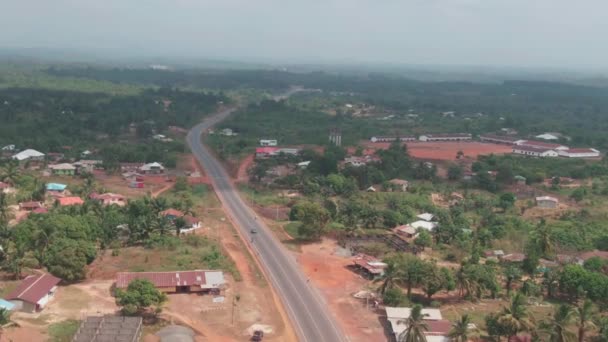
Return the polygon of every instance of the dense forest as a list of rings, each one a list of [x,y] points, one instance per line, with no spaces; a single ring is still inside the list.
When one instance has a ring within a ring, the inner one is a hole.
[[[608,88],[603,88],[552,82],[507,80],[492,84],[464,82],[425,82],[373,73],[362,76],[342,75],[322,72],[296,73],[272,70],[223,71],[163,71],[139,69],[59,68],[49,68],[46,73],[59,77],[73,77],[122,83],[149,84],[159,86],[174,86],[215,89],[255,88],[276,91],[295,85],[322,90],[326,93],[348,93],[370,104],[387,107],[397,111],[413,109],[418,113],[425,114],[453,111],[458,115],[481,113],[497,121],[501,116],[506,120],[499,124],[517,129],[524,134],[530,132],[558,131],[571,136],[574,145],[591,145],[608,148],[608,141],[603,133],[608,127]]]
[[[58,151],[61,146],[81,146],[88,149],[99,140],[113,141],[133,128],[139,137],[149,138],[152,134],[164,132],[171,125],[189,127],[216,108],[218,102],[227,100],[224,96],[207,93],[182,91],[175,89],[162,88],[157,90],[147,90],[138,95],[130,96],[114,96],[104,93],[86,93],[37,89],[9,88],[0,91],[0,145],[14,144],[21,148],[36,148],[44,152]]]

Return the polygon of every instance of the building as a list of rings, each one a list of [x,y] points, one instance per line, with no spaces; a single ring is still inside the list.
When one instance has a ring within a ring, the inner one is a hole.
[[[329,142],[332,144],[336,146],[341,146],[341,142],[342,138],[341,130],[337,128],[332,128],[329,133]]]
[[[219,134],[225,136],[235,136],[239,134],[235,132],[230,128],[224,128],[226,129],[222,129]]]
[[[264,147],[273,146],[277,146],[278,144],[277,140],[271,139],[273,140],[267,139],[261,139],[259,142],[260,146]]]
[[[300,153],[300,149],[294,148],[280,148],[276,151],[276,155],[282,155],[280,154],[291,155],[297,155]]]
[[[521,140],[515,137],[510,136],[498,135],[489,134],[479,135],[480,141],[485,142],[499,144],[514,145]]]
[[[12,159],[20,162],[27,161],[40,161],[44,160],[45,155],[42,153],[38,151],[31,149],[27,149],[25,150],[20,152],[12,156]]]
[[[115,316],[108,315],[106,316],[90,316],[82,321],[71,342],[97,342],[110,341],[133,342],[140,341],[143,329],[141,317]]]
[[[304,161],[297,164],[298,169],[299,168],[302,169],[306,169],[310,165],[311,161]]]
[[[374,278],[384,275],[385,270],[388,266],[387,264],[374,257],[364,254],[359,254],[355,256],[354,255],[353,260],[354,266],[362,270],[366,273],[372,278]]]
[[[444,320],[439,309],[423,308],[421,313],[424,317],[424,323],[426,323],[428,330],[424,332],[427,342],[450,342],[449,332],[452,328],[452,325],[450,321]],[[407,321],[410,317],[412,309],[405,307],[385,307],[386,314],[396,341],[398,340],[400,335],[407,330]]]
[[[430,231],[434,230],[438,225],[438,223],[436,222],[430,222],[422,220],[420,220],[410,224],[413,228],[417,229],[421,228]]]
[[[127,203],[125,197],[119,194],[110,193],[106,193],[102,194],[92,193],[89,197],[90,199],[98,201],[104,206],[113,205],[123,206]]]
[[[125,173],[128,172],[137,172],[141,168],[143,164],[141,163],[120,163],[121,172]]]
[[[33,211],[40,208],[44,208],[42,202],[35,201],[32,201],[28,202],[23,202],[19,203],[19,209],[23,211]]]
[[[257,147],[255,151],[255,157],[261,159],[268,158],[277,154],[278,148],[276,147]]]
[[[143,174],[148,175],[153,174],[162,174],[165,172],[165,168],[161,164],[157,162],[156,162],[145,164],[139,168],[139,171]]]
[[[516,175],[515,177],[514,175],[514,179],[517,185],[526,185],[527,179],[524,177],[520,175]]]
[[[130,282],[136,279],[146,279],[153,283],[156,288],[163,292],[170,293],[197,292],[202,292],[219,291],[225,283],[223,272],[214,270],[196,270],[192,271],[153,272],[119,272],[117,275],[116,288],[122,289],[126,288]]]
[[[558,199],[553,197],[547,196],[541,196],[535,198],[536,203],[537,207],[541,208],[545,208],[554,209],[558,207],[559,201]]]
[[[193,216],[189,215],[184,215],[183,218],[186,225],[180,229],[180,232],[189,232],[202,227],[202,222],[197,218]]]
[[[49,169],[50,169],[53,175],[62,175],[73,176],[75,173],[77,168],[73,165],[68,163],[60,163],[62,164],[49,165]]]
[[[464,141],[468,141],[472,140],[472,135],[467,133],[454,133],[452,134],[427,134],[419,136],[419,140],[425,142],[431,142],[436,141],[434,142]]]
[[[524,261],[526,257],[526,255],[522,253],[511,253],[503,256],[501,259],[502,262],[511,263],[520,263]]]
[[[526,146],[519,146],[515,145],[512,150],[512,153],[526,156],[535,157],[539,157],[543,158],[548,157],[558,157],[559,153],[555,150],[546,148],[541,148]]]
[[[76,168],[76,172],[77,174],[88,173],[92,173],[95,169],[99,168],[103,165],[103,161],[101,160],[80,160],[72,164]]]
[[[568,150],[569,148],[570,147],[564,145],[539,141],[529,140],[520,140],[516,142],[517,147],[518,146],[531,147],[533,148],[549,150],[553,150],[557,151],[562,150]]]
[[[160,215],[165,217],[166,218],[171,221],[175,220],[176,218],[183,217],[185,214],[183,212],[176,209],[171,208],[160,212]]]
[[[129,187],[132,188],[143,189],[145,186],[143,181],[134,180],[129,183]]]
[[[7,183],[1,182],[0,180],[0,192],[7,194],[13,191],[13,189],[11,185]]]
[[[5,299],[9,301],[15,305],[15,310],[18,310],[28,312],[36,312],[42,310],[53,297],[57,289],[57,285],[62,280],[49,274],[43,274],[41,275],[31,275],[27,277],[18,285],[16,289],[9,294]]]
[[[375,136],[370,138],[371,143],[375,143],[392,142],[398,140],[402,142],[415,141],[417,140],[417,137],[411,136],[404,136],[400,137],[390,136]]]
[[[83,205],[84,201],[79,197],[71,196],[73,197],[61,197],[57,199],[57,203],[61,206],[66,206]]]
[[[64,192],[67,187],[67,185],[58,183],[48,183],[46,186],[46,190],[50,192],[53,192],[60,193]]]
[[[597,150],[593,148],[571,148],[567,150],[560,150],[558,151],[558,155],[562,157],[573,158],[599,158],[601,153]]]
[[[406,180],[398,179],[392,179],[387,182],[391,185],[391,189],[403,192],[407,192],[409,184],[410,183]]]
[[[418,218],[425,221],[430,222],[434,219],[435,216],[433,214],[429,213],[425,213],[415,216]]]
[[[534,137],[538,139],[549,140],[555,140],[553,141],[559,140],[560,137],[556,134],[547,133],[543,133],[545,134],[541,134]]]
[[[409,239],[414,238],[417,233],[417,229],[411,226],[406,224],[407,225],[401,225],[393,229],[393,232],[397,235],[404,238]]]
[[[359,167],[364,166],[370,163],[380,162],[380,158],[373,156],[367,155],[365,156],[350,156],[345,158],[342,163],[345,166]]]
[[[12,145],[7,145],[1,148],[2,151],[14,151],[16,147],[14,144],[10,144]]]

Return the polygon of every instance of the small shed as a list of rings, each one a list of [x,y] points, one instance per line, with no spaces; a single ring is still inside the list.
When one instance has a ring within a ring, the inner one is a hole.
[[[557,198],[549,196],[541,196],[535,198],[537,207],[542,208],[553,209],[557,208],[559,204],[559,200]]]

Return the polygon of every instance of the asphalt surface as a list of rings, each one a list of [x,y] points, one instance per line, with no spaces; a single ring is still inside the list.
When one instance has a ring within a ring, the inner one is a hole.
[[[348,340],[341,331],[331,314],[322,297],[300,270],[294,258],[275,237],[272,233],[243,200],[234,186],[229,176],[221,164],[201,141],[201,134],[205,131],[231,114],[235,109],[229,109],[220,112],[192,128],[187,137],[187,141],[194,155],[205,170],[212,183],[217,194],[228,213],[232,218],[245,242],[253,249],[265,272],[269,277],[274,289],[278,293],[295,329],[300,341],[309,342],[339,342]]]

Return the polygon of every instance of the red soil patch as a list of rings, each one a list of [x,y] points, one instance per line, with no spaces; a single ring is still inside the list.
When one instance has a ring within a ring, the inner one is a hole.
[[[410,156],[418,159],[431,160],[445,160],[452,161],[457,160],[456,156],[458,151],[462,151],[466,159],[476,159],[478,155],[501,154],[507,154],[512,152],[512,146],[475,142],[406,142]],[[366,142],[364,145],[369,148],[386,149],[390,146],[390,143],[376,143]]]
[[[237,173],[236,182],[243,182],[243,183],[248,181],[248,176],[247,172],[249,168],[253,165],[254,161],[254,155],[250,155],[241,161]]]
[[[347,334],[350,342],[385,341],[384,331],[378,316],[371,307],[367,308],[364,300],[355,299],[352,295],[361,290],[365,290],[370,283],[345,267],[352,264],[351,260],[332,254],[337,246],[335,242],[330,240],[325,240],[321,243],[302,246],[302,253],[297,255],[297,259],[306,275],[324,296],[333,314],[337,319],[343,331]]]

